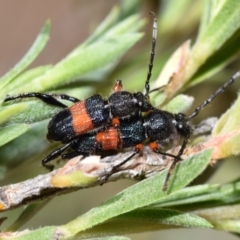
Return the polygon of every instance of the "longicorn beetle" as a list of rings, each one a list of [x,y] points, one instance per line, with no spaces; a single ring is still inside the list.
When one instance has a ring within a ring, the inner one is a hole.
[[[166,190],[172,171],[180,160],[192,132],[192,127],[190,120],[196,116],[199,112],[236,80],[240,75],[240,70],[229,80],[198,107],[193,112],[190,116],[180,113],[174,114],[154,108],[149,101],[149,93],[162,88],[150,90],[149,83],[151,76],[155,53],[155,49],[157,33],[157,21],[154,13],[150,12],[154,16],[152,44],[148,69],[147,78],[145,84],[145,95],[140,92],[134,93],[123,91],[121,80],[117,81],[113,89],[113,93],[106,99],[97,94],[82,101],[73,97],[63,94],[48,94],[35,92],[20,94],[16,96],[10,96],[6,97],[5,102],[17,99],[36,97],[48,104],[65,108],[50,119],[47,136],[48,140],[58,141],[66,145],[55,150],[42,160],[42,165],[51,170],[52,166],[47,163],[60,156],[64,159],[68,159],[80,155],[101,154],[109,150],[119,150],[127,148],[131,148],[135,150],[130,156],[115,167],[112,172],[135,156],[137,154],[142,152],[144,142],[148,141],[150,147],[153,151],[163,155],[173,157],[173,161],[169,169],[162,190]],[[171,143],[176,144],[180,138],[184,139],[177,155],[172,155],[161,150],[166,145]],[[56,99],[55,97],[75,103],[69,107]],[[63,153],[70,148],[73,151]]]
[[[43,161],[45,165],[52,160],[60,156],[64,159],[70,159],[76,156],[83,155],[83,156],[94,155],[102,155],[106,153],[110,150],[119,150],[127,148],[134,148],[136,153],[141,153],[143,148],[143,143],[145,139],[145,135],[142,116],[129,119],[119,120],[119,124],[117,128],[112,126],[102,131],[96,133],[92,132],[81,135],[73,139],[68,143],[61,147],[57,149],[46,157]],[[64,153],[65,151],[71,149],[71,152]],[[130,159],[134,156],[132,156],[128,159]],[[118,166],[120,166],[124,163],[122,163]]]

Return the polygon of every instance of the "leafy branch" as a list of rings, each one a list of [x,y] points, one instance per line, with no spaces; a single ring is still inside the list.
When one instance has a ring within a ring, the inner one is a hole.
[[[123,171],[128,177],[153,176],[123,191],[99,206],[71,221],[61,226],[47,227],[21,232],[15,232],[37,212],[43,207],[46,202],[34,203],[26,208],[15,223],[10,226],[0,235],[0,239],[65,239],[90,238],[102,236],[111,239],[127,239],[116,235],[136,233],[152,230],[181,227],[194,227],[213,228],[239,233],[239,179],[225,185],[207,184],[185,187],[191,182],[209,165],[222,158],[239,155],[240,134],[239,117],[240,102],[239,97],[231,108],[221,117],[212,132],[211,137],[205,135],[197,145],[190,145],[184,153],[183,160],[175,170],[171,179],[167,193],[160,190],[166,175],[165,169],[172,159],[163,159],[158,156],[165,165],[159,169],[159,164],[148,169],[151,174],[146,171],[144,159],[151,157],[149,153],[135,158],[116,172],[110,180],[117,180]],[[107,75],[112,74],[111,78],[115,79],[113,71],[119,60],[143,35],[137,31],[143,26],[144,21],[135,12],[139,1],[122,1],[122,9],[115,7],[106,19],[86,41],[75,49],[56,65],[48,65],[26,70],[29,65],[38,55],[44,47],[48,39],[50,25],[48,20],[32,47],[22,60],[8,73],[0,79],[0,98],[2,102],[6,95],[32,91],[63,91],[81,99],[86,88],[79,90],[79,85],[84,85],[84,79],[88,79],[88,94],[95,92],[94,85],[103,86],[101,90],[105,91],[107,84],[105,80]],[[190,41],[186,41],[174,52],[165,65],[155,83],[156,88],[171,80],[163,94],[157,93],[151,98],[164,109],[173,112],[186,111],[191,106],[193,99],[185,95],[175,95],[179,92],[204,80],[227,65],[240,49],[238,42],[240,30],[240,3],[233,0],[209,1],[205,0],[204,4],[199,33],[196,41],[191,48]],[[38,143],[38,137],[42,138],[46,123],[41,121],[49,118],[61,109],[54,107],[48,106],[36,100],[12,104],[3,104],[0,110],[0,153],[3,157],[0,175],[3,179],[7,171],[18,165],[20,160],[19,156],[28,159],[33,152],[24,151],[23,156],[19,153],[33,143],[40,149],[34,149],[36,155],[48,147]],[[72,159],[62,168],[51,173],[39,176],[34,179],[36,184],[46,182],[46,188],[32,196],[33,202],[43,197],[47,198],[57,193],[97,185],[103,172],[122,159],[125,153],[121,153],[107,163],[104,159],[92,162],[93,156],[82,161]],[[163,30],[169,37],[172,32],[165,29],[173,29],[174,21],[179,21],[183,15],[183,10],[188,8],[190,1],[184,1],[184,4],[175,4],[175,0],[171,0],[167,2],[165,14],[159,16],[159,21],[166,24]],[[1,191],[0,210],[8,210],[26,202],[23,194],[16,195],[20,202],[7,206],[4,197],[11,192],[10,186],[4,186]],[[18,153],[14,160],[9,160],[13,153],[8,149],[16,149]],[[135,65],[132,61],[122,73],[129,74],[129,68]],[[24,190],[22,183],[16,183],[15,188]],[[142,70],[133,73],[132,78],[138,74],[145,75]],[[143,167],[141,171],[137,168],[141,162]],[[168,150],[174,154],[178,148]],[[168,21],[163,19],[172,19],[167,27]],[[31,178],[28,183],[34,186]]]

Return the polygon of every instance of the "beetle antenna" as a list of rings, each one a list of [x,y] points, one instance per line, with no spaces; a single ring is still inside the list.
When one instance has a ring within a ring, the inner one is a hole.
[[[193,118],[197,115],[198,115],[201,110],[215,99],[219,94],[224,92],[227,87],[234,83],[236,79],[240,77],[240,71],[239,71],[235,73],[223,86],[216,90],[216,92],[210,95],[210,97],[206,100],[194,110],[194,111],[188,118],[189,120]]]
[[[240,77],[240,71],[238,71],[221,87],[214,92],[214,93],[210,95],[210,97],[206,100],[194,110],[194,112],[186,119],[190,120],[193,118],[198,115],[201,110],[215,99],[219,94],[224,92],[227,87],[234,83],[236,79]],[[190,132],[184,136],[184,139],[181,147],[177,155],[174,159],[168,171],[162,190],[164,191],[167,189],[169,180],[172,172],[174,169],[176,165],[181,159],[181,157],[187,145],[188,141],[190,137]]]
[[[149,97],[150,87],[149,83],[152,73],[153,64],[155,55],[155,51],[157,35],[157,20],[156,16],[154,12],[149,12],[153,17],[153,26],[152,39],[152,43],[150,55],[150,61],[149,61],[147,77],[145,84],[145,89],[146,91],[145,96],[148,100]]]

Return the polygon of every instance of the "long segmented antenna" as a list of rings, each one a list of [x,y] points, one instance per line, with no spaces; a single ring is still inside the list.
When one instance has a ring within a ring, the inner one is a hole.
[[[235,73],[223,86],[216,90],[216,92],[214,93],[198,107],[196,108],[192,114],[188,117],[186,118],[189,120],[193,118],[197,115],[198,115],[201,110],[216,98],[219,94],[224,92],[227,87],[234,83],[236,79],[240,77],[240,71],[239,71]],[[168,171],[162,190],[164,191],[167,189],[170,176],[177,163],[181,160],[181,157],[187,145],[188,141],[190,137],[190,131],[184,138],[182,145],[177,155],[174,159]]]
[[[148,100],[150,90],[150,86],[149,83],[152,73],[153,64],[155,55],[156,40],[157,36],[157,20],[156,16],[154,12],[149,12],[149,14],[150,14],[154,17],[153,24],[152,41],[152,46],[150,54],[150,61],[149,61],[147,77],[145,84],[145,89],[146,91],[145,96]]]
[[[227,87],[234,83],[235,80],[240,77],[240,71],[239,71],[233,75],[227,82],[214,93],[206,100],[194,110],[194,111],[188,118],[189,120],[193,118],[197,115],[198,115],[201,110],[215,99],[219,94],[224,92]]]

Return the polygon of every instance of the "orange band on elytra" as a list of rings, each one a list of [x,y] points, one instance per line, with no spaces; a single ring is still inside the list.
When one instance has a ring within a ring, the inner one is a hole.
[[[94,127],[91,119],[87,112],[87,110],[85,106],[85,101],[80,101],[82,102],[78,102],[70,107],[69,109],[72,117],[72,123],[73,129],[76,134],[82,134],[87,132],[93,129]]]
[[[119,137],[118,131],[114,128],[110,128],[103,132],[99,132],[96,136],[96,140],[101,146],[103,151],[104,150],[113,150],[118,149]]]

